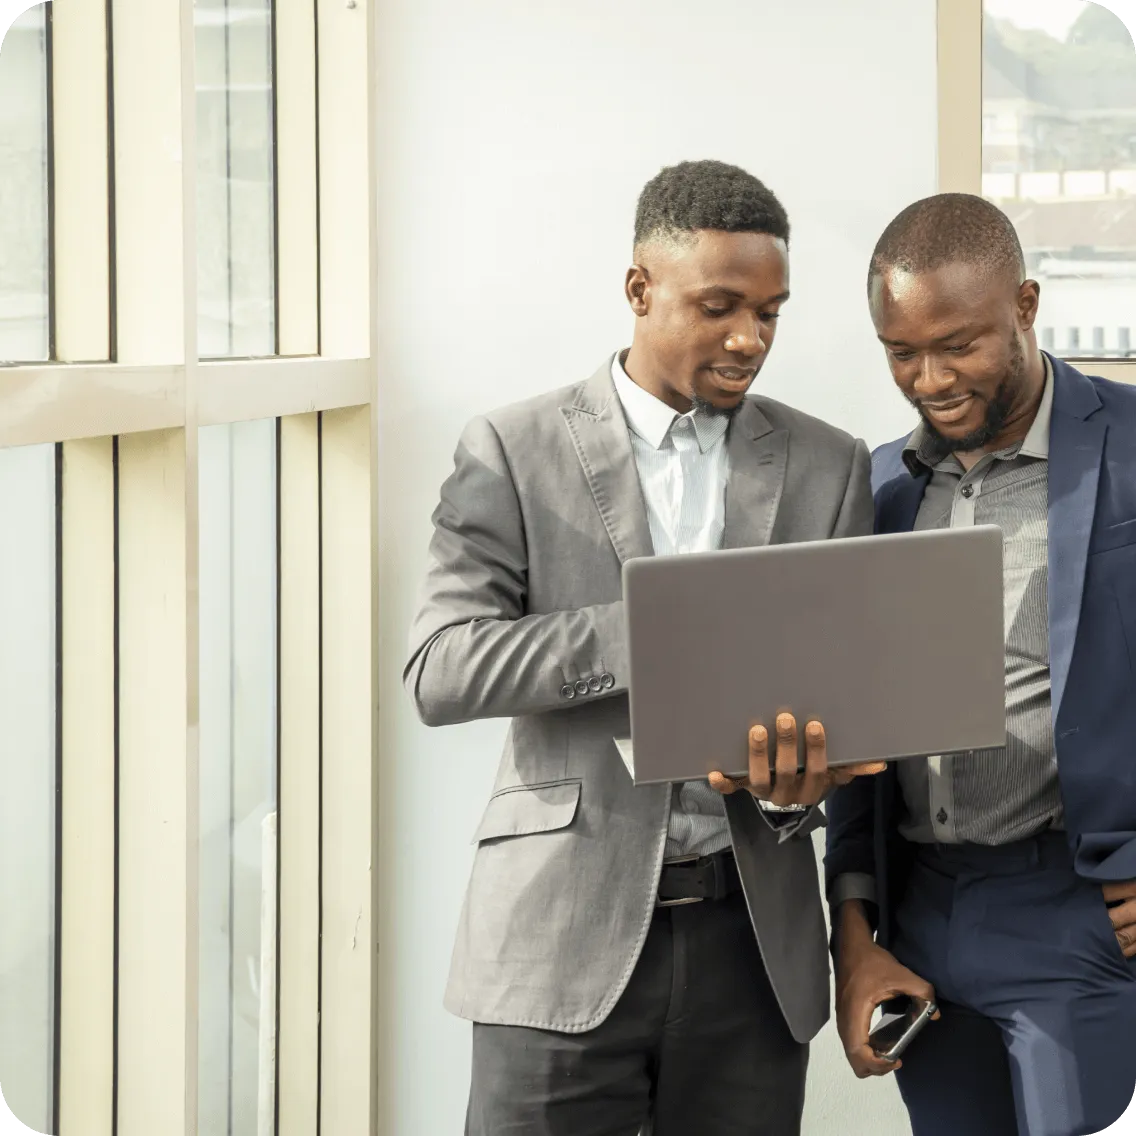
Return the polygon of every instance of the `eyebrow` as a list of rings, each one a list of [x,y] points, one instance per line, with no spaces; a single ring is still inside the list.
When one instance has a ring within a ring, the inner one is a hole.
[[[712,294],[723,295],[743,302],[746,298],[744,294],[724,286],[711,286],[700,290],[697,294],[699,298],[705,298]],[[790,293],[786,290],[778,295],[762,301],[762,305],[786,302],[790,297]]]
[[[931,346],[945,345],[950,340],[967,337],[972,338],[981,333],[981,328],[969,325],[931,340]],[[883,336],[878,336],[880,342],[887,346],[913,346],[908,341],[888,339]]]

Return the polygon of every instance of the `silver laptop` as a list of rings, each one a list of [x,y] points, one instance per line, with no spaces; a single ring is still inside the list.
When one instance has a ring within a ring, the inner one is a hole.
[[[760,722],[772,730],[778,713],[792,711],[801,727],[813,717],[825,725],[830,766],[1003,746],[1005,742],[1004,633],[1001,530],[994,525],[973,528],[888,535],[632,560],[622,569],[630,649],[631,738],[615,741],[637,784],[693,780],[717,770],[736,776],[748,771],[748,730]]]

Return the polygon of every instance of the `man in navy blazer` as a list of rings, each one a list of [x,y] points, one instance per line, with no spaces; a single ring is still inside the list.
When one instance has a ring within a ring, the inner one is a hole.
[[[839,789],[830,801],[826,877],[833,918],[839,1027],[849,1060],[859,1077],[896,1072],[916,1136],[1079,1136],[1106,1128],[1129,1106],[1136,1083],[1136,491],[1136,389],[1090,376],[1039,351],[1034,332],[1040,289],[1026,274],[1020,244],[1008,219],[991,204],[970,195],[944,194],[910,205],[886,229],[874,253],[868,286],[872,316],[898,388],[921,414],[914,434],[879,448],[872,460],[878,533],[993,523],[1004,530],[1007,740],[1005,748],[892,763],[886,773]],[[941,1011],[896,1064],[886,1062],[867,1045],[874,1007],[902,995],[936,1001]],[[911,664],[936,647],[911,628]],[[966,604],[966,594],[927,595],[930,604]]]

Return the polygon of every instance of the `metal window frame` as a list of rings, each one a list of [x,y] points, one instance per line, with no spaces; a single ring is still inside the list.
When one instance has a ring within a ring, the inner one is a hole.
[[[984,0],[938,0],[937,17],[938,43],[938,183],[940,192],[961,192],[981,194],[982,154],[983,20]],[[1121,382],[1136,384],[1136,359],[1129,361],[1104,360],[1088,355],[1066,360],[1095,375]]]
[[[195,129],[193,0],[70,0],[55,12],[52,84],[56,363],[0,367],[0,447],[62,443],[62,817],[59,1114],[63,1131],[91,1136],[146,1136],[155,1131],[197,1136],[198,786],[197,431],[200,426],[270,417],[280,420],[280,765],[277,1132],[289,1136],[327,1131],[376,1132],[376,850],[377,564],[375,427],[376,367],[375,0],[275,0],[278,358],[202,362],[197,359],[195,197]]]

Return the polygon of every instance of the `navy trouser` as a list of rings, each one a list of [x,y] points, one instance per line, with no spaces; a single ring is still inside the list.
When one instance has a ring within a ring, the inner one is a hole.
[[[907,891],[898,909],[894,954],[910,969],[934,983],[943,1017],[929,1024],[905,1055],[897,1078],[916,1136],[1085,1136],[1110,1126],[1130,1104],[1136,1084],[1136,961],[1126,960],[1115,936],[1100,886],[1076,876],[1064,834],[1052,833],[995,849],[971,845],[921,847]]]

